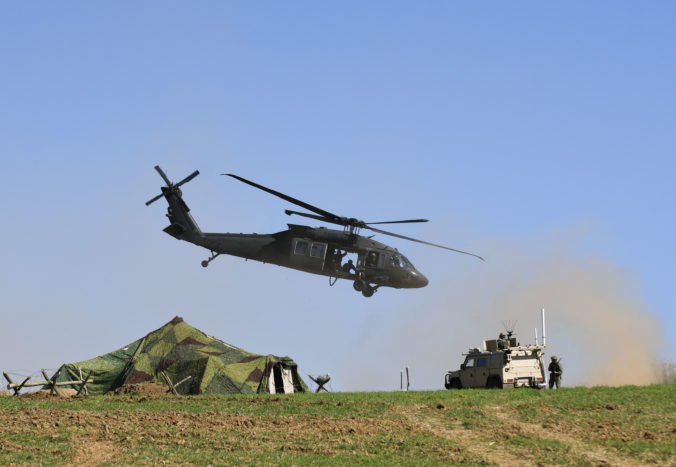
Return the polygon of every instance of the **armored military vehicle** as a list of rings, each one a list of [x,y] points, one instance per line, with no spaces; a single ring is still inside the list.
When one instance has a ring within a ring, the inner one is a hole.
[[[545,347],[544,345],[520,345],[510,331],[508,338],[502,339],[484,340],[483,349],[475,348],[469,350],[459,370],[448,372],[445,377],[445,389],[478,388],[515,388],[520,387],[543,388],[545,384],[545,369],[542,359]]]

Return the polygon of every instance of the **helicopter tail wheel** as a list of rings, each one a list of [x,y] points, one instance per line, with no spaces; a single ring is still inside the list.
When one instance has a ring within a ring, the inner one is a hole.
[[[376,290],[376,289],[368,285],[362,290],[362,295],[365,297],[372,297],[374,294]]]
[[[358,291],[356,292],[360,292],[364,289],[364,285],[365,285],[363,281],[358,279],[354,281],[353,286],[354,290]]]
[[[201,266],[205,268],[208,267],[209,263],[217,257],[220,256],[220,253],[214,253],[212,250],[212,255],[206,260],[204,260],[201,262]]]

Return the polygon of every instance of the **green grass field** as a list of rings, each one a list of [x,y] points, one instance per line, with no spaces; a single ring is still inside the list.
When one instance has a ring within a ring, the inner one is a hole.
[[[596,388],[567,388],[559,390],[483,390],[375,393],[351,393],[243,396],[207,396],[185,397],[125,395],[65,399],[53,397],[0,397],[0,464],[8,464],[232,464],[409,464],[413,465],[476,464],[676,465],[676,385],[660,385],[644,387]]]

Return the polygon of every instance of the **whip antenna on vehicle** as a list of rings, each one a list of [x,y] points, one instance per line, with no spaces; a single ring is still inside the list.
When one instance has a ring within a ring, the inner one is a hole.
[[[541,311],[542,332],[542,345],[545,346],[546,346],[546,342],[545,325],[545,310],[543,307]]]
[[[518,321],[516,320],[504,320],[503,319],[502,324],[509,338],[510,337],[511,338],[514,333],[515,328]]]

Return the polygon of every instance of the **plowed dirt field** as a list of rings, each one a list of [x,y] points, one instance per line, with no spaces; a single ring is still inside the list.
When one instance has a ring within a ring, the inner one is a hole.
[[[556,391],[504,391],[492,390],[391,393],[354,393],[241,396],[167,396],[161,391],[121,391],[116,395],[82,398],[60,398],[42,394],[16,397],[0,397],[0,464],[11,464],[275,464],[465,464],[524,465],[542,464],[615,465],[676,465],[676,391],[674,386],[609,388],[575,388]]]

